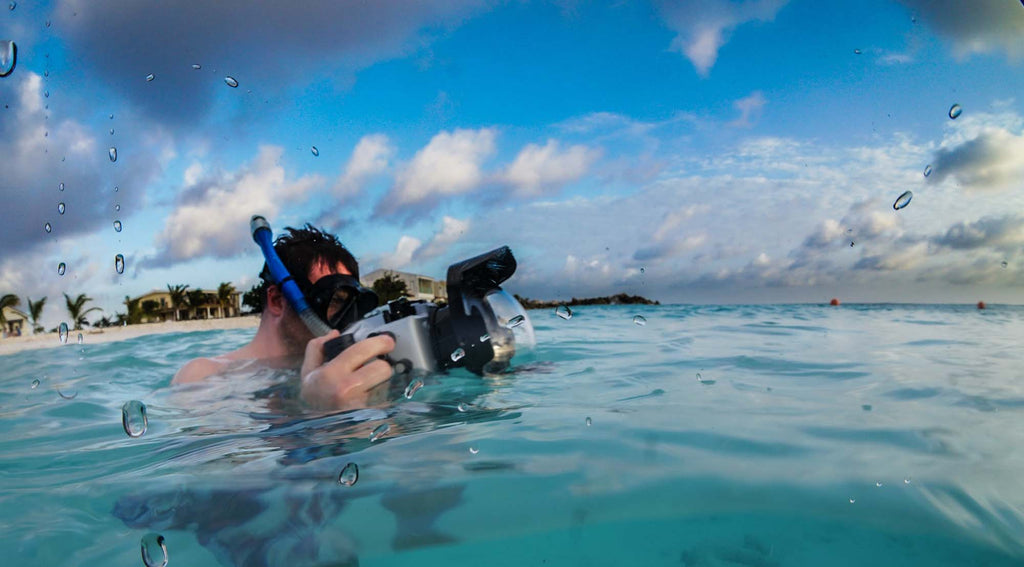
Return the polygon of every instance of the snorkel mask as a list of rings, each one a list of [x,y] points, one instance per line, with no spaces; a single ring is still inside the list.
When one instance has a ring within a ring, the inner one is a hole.
[[[363,287],[353,276],[338,274],[326,276],[311,284],[302,280],[302,286],[289,274],[273,248],[270,226],[263,217],[254,216],[250,225],[254,239],[263,252],[269,272],[289,303],[314,335],[322,336],[334,328],[343,334],[324,344],[324,357],[329,360],[358,341],[380,334],[391,334],[397,345],[387,358],[397,373],[403,374],[415,371],[434,372],[461,366],[477,374],[494,373],[506,368],[517,351],[535,344],[533,328],[522,306],[499,286],[515,272],[517,264],[511,250],[505,246],[449,266],[447,277],[447,289],[450,305],[444,306],[421,300],[397,299],[379,308],[377,294]]]

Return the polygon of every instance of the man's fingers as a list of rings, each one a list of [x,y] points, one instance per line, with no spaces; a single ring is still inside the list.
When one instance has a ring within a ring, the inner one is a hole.
[[[379,335],[358,342],[345,350],[336,358],[327,365],[336,366],[346,372],[353,372],[364,366],[368,362],[378,357],[391,352],[395,346],[394,340],[389,335]]]
[[[300,376],[305,376],[312,371],[322,365],[324,361],[323,346],[326,342],[339,336],[341,334],[336,330],[332,329],[329,333],[323,336],[312,339],[307,344]]]

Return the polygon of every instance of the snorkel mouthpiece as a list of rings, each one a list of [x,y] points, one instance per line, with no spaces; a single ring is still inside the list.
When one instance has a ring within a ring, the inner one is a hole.
[[[250,225],[253,239],[262,251],[267,267],[275,283],[281,290],[289,304],[314,336],[322,336],[328,333],[330,329],[308,304],[297,284],[277,254],[273,246],[273,235],[268,221],[260,215],[255,215],[251,218]]]

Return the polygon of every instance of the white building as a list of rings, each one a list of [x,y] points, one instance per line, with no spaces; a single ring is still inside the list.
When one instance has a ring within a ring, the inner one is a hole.
[[[396,270],[384,269],[377,269],[361,277],[360,282],[364,287],[372,289],[374,282],[390,273],[405,283],[409,299],[414,300],[420,299],[429,301],[448,300],[446,282],[425,276]]]

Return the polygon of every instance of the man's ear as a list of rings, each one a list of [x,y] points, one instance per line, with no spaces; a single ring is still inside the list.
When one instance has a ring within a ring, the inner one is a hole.
[[[276,285],[268,285],[266,291],[266,303],[265,310],[269,311],[272,315],[281,316],[285,308],[286,300],[280,288]]]

